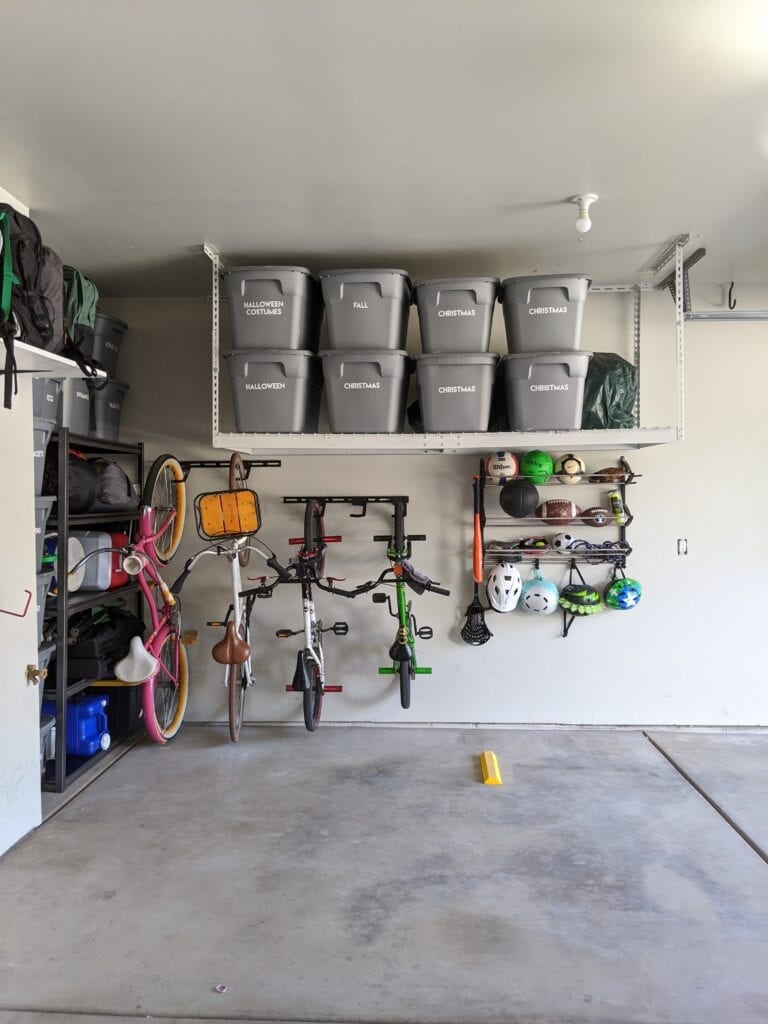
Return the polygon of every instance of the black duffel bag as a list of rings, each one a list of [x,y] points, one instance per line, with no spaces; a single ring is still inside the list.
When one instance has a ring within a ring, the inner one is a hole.
[[[130,641],[134,636],[144,636],[145,625],[133,614],[117,606],[104,605],[79,613],[69,619],[68,641],[67,676],[70,683],[87,678],[97,679],[114,678],[114,664],[128,653]]]
[[[68,509],[70,514],[81,514],[91,511],[99,489],[99,471],[87,458],[84,454],[70,447],[68,454]],[[53,443],[48,445],[43,476],[42,495],[58,495],[58,445]]]

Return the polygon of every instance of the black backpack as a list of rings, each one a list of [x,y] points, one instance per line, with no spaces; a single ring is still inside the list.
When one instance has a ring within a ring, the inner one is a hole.
[[[17,339],[48,351],[61,352],[64,345],[63,330],[57,334],[53,309],[63,286],[59,285],[56,278],[56,262],[61,269],[57,256],[52,260],[50,250],[46,275],[41,274],[46,258],[39,230],[36,223],[7,204],[0,203],[0,236],[2,240],[2,300],[0,304],[0,332],[6,348],[4,405],[11,408],[12,394],[16,390],[14,344]],[[47,302],[44,289],[52,287],[53,291]]]

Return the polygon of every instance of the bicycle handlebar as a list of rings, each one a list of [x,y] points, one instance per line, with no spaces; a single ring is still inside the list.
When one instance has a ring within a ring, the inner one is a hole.
[[[384,542],[391,543],[394,538],[390,535],[374,535],[373,538],[374,542]],[[405,537],[405,541],[426,541],[426,535],[422,535],[410,534]]]

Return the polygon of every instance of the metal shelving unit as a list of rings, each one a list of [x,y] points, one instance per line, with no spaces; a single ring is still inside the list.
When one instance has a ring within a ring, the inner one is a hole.
[[[43,790],[62,792],[78,778],[97,764],[103,755],[99,753],[87,758],[74,757],[66,754],[67,716],[67,700],[92,685],[92,679],[83,679],[70,683],[67,677],[67,641],[69,617],[76,612],[126,596],[138,595],[138,584],[131,582],[125,586],[107,591],[93,591],[69,594],[66,584],[61,585],[57,596],[49,599],[49,608],[56,611],[56,738],[53,770],[48,772],[43,782]],[[122,456],[130,460],[135,468],[135,480],[140,487],[144,478],[144,460],[143,445],[104,441],[72,434],[63,426],[52,434],[50,444],[58,444],[57,459],[58,488],[56,508],[57,514],[48,521],[58,534],[58,551],[67,552],[70,528],[81,526],[129,524],[137,521],[137,512],[80,514],[66,515],[69,504],[68,453],[70,445],[87,454],[105,454]],[[118,743],[128,738],[131,732],[131,723],[127,722],[112,737]]]
[[[682,441],[684,437],[684,321],[682,301],[683,247],[688,236],[679,236],[681,240],[664,248],[665,258],[658,269],[675,256],[675,278],[679,283],[675,327],[675,361],[677,384],[677,425],[661,427],[640,427],[639,390],[635,411],[636,427],[629,429],[614,430],[536,431],[495,433],[363,434],[320,433],[316,434],[250,434],[222,432],[220,428],[220,330],[221,274],[226,266],[217,248],[209,242],[203,243],[203,251],[211,261],[212,315],[211,335],[212,409],[212,447],[253,454],[320,454],[324,455],[377,454],[481,453],[494,449],[520,451],[538,448],[553,452],[582,451],[623,451]],[[638,369],[640,364],[640,320],[642,292],[653,288],[651,284],[604,284],[592,286],[593,293],[627,293],[633,298],[633,359]]]

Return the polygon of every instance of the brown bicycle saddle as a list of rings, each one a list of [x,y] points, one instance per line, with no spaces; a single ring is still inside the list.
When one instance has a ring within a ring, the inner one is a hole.
[[[250,645],[238,635],[234,621],[230,620],[226,625],[225,634],[223,638],[212,647],[212,657],[218,663],[225,665],[239,665],[244,663],[248,658],[251,652]]]

